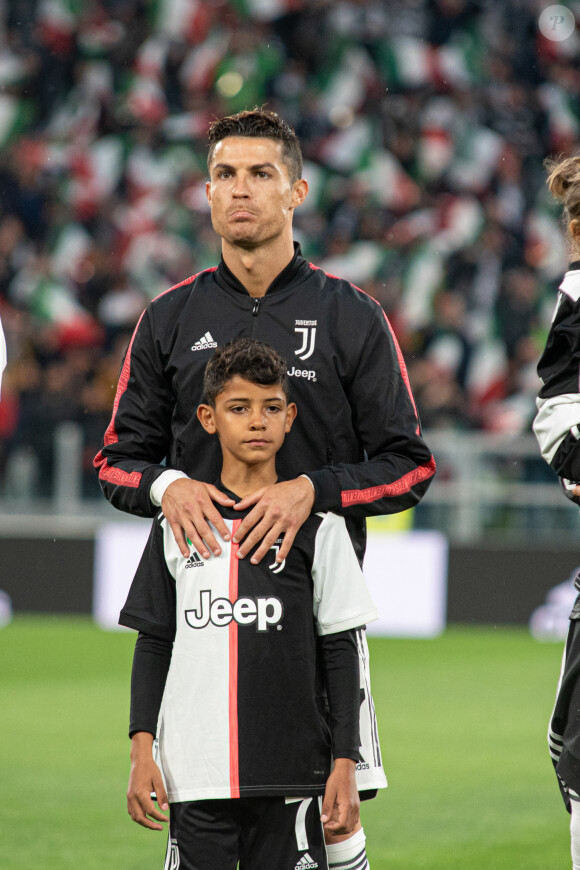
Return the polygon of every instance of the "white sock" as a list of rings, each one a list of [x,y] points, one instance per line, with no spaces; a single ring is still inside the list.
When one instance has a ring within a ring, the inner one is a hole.
[[[326,846],[328,860],[329,870],[370,870],[370,866],[367,859],[365,845],[366,837],[362,828],[353,835],[353,836],[346,840]]]
[[[578,801],[572,800],[571,803],[571,820],[570,824],[571,842],[571,851],[573,866],[573,870],[580,870],[580,806]]]

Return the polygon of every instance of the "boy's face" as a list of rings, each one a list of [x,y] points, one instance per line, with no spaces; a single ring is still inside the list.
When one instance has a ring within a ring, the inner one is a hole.
[[[198,418],[208,433],[213,434],[217,433],[220,440],[225,463],[233,459],[248,466],[263,463],[273,458],[280,448],[296,417],[296,405],[288,402],[281,385],[265,386],[253,383],[236,374],[216,398],[215,408],[208,405],[200,405],[197,412]]]

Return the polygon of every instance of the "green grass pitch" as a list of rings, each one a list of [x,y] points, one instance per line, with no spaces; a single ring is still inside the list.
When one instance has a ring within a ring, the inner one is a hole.
[[[545,734],[559,670],[561,645],[535,643],[523,629],[451,629],[435,641],[376,639],[370,640],[373,687],[390,787],[361,809],[372,870],[557,870],[569,867],[568,823],[547,752]],[[5,870],[162,870],[166,836],[136,827],[126,813],[125,798],[129,750],[127,731],[130,668],[134,638],[130,633],[103,633],[88,620],[72,618],[18,618],[0,633],[0,783],[2,788],[0,834],[0,866]]]

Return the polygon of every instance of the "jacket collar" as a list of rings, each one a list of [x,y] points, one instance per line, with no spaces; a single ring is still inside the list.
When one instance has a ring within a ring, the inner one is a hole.
[[[307,262],[302,256],[299,243],[294,242],[294,255],[291,261],[287,265],[276,277],[272,282],[266,291],[266,295],[270,295],[280,290],[287,288],[299,278],[301,279],[309,267]],[[220,285],[226,289],[231,290],[245,295],[249,295],[247,290],[227,266],[222,257],[222,259],[215,273],[216,279]]]

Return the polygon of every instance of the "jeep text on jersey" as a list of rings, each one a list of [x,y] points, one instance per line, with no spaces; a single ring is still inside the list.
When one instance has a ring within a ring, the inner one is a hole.
[[[211,598],[211,590],[201,590],[199,608],[186,610],[185,617],[189,626],[194,629],[203,629],[211,622],[215,627],[227,626],[232,620],[241,625],[249,625],[256,623],[256,632],[268,632],[271,625],[279,624],[283,614],[283,605],[280,599],[273,597],[242,597],[233,602],[226,598]]]

